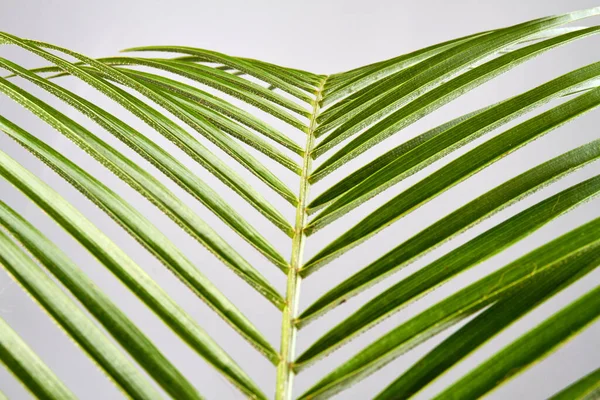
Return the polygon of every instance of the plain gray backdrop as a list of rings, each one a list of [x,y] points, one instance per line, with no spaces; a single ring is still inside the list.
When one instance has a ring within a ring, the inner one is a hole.
[[[595,1],[560,0],[446,1],[211,1],[88,1],[0,0],[0,30],[20,36],[53,43],[96,57],[113,55],[123,48],[142,45],[174,44],[200,47],[322,73],[334,73],[395,56],[456,37],[550,15],[598,5]],[[526,169],[599,137],[600,111],[596,110],[553,132],[452,189],[316,273],[302,284],[302,309],[334,285],[445,214]],[[0,97],[0,113],[61,150],[133,203],[183,249],[186,255],[249,317],[277,348],[279,341],[280,314],[148,202],[56,132],[4,97]],[[273,394],[276,370],[175,279],[167,270],[101,211],[42,164],[2,134],[0,148],[47,181],[117,243],[154,278],[243,366],[269,396]],[[243,396],[192,352],[92,257],[36,207],[8,184],[0,179],[0,198],[31,220],[87,272],[160,347],[207,399],[237,399]],[[0,314],[81,399],[119,399],[123,395],[6,274],[0,270]],[[551,51],[460,98],[398,134],[313,187],[313,196],[358,166],[396,144],[456,116],[519,93],[576,68],[600,60],[600,37],[591,37]],[[597,199],[552,222],[518,244],[481,264],[466,276],[461,275],[416,304],[394,315],[298,376],[294,394],[299,395],[330,370],[398,324],[461,287],[588,220],[600,216],[600,203]],[[547,359],[489,395],[496,399],[543,399],[600,365],[600,323],[595,323]],[[298,338],[299,353],[327,330],[381,290],[500,221],[577,182],[598,174],[600,165],[596,162],[504,211],[448,243],[303,329]],[[558,295],[503,332],[428,387],[418,397],[429,398],[559,308],[600,283],[599,270]],[[368,212],[482,141],[477,141],[411,177],[308,240],[307,258],[361,219]],[[364,399],[376,394],[453,330],[452,328],[336,397],[342,399]],[[160,179],[189,204],[284,293],[284,277],[211,214],[170,181]],[[181,159],[222,194],[284,254],[290,253],[291,242],[224,186],[182,155]],[[97,102],[172,151],[182,154],[149,128],[82,83],[67,78],[65,86]],[[46,94],[23,84],[158,175],[156,170],[101,129]],[[29,399],[29,395],[10,374],[0,367],[0,389],[12,399]],[[42,60],[3,45],[0,55],[29,67],[45,65]],[[292,221],[293,210],[271,193],[267,197]],[[289,186],[297,190],[297,178],[269,163]],[[268,120],[300,141],[303,136],[265,116]],[[239,167],[242,175],[264,192],[265,187]],[[600,22],[592,18],[580,24],[589,25]]]

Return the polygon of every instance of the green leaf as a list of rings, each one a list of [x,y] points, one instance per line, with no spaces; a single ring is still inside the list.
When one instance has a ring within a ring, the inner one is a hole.
[[[252,94],[257,95],[250,98],[257,98],[268,100],[268,103],[262,103],[267,109],[272,107],[269,103],[277,104],[306,118],[310,117],[310,112],[303,107],[283,96],[268,90],[265,87],[253,82],[208,66],[171,59],[128,57],[112,57],[108,58],[102,58],[97,60],[109,65],[123,65],[146,66],[166,71],[188,78],[215,88],[240,99],[246,101],[245,96]]]
[[[149,339],[110,299],[107,295],[100,290],[93,281],[62,252],[59,248],[27,221],[4,203],[0,201],[0,224],[10,232],[24,247],[31,254],[62,284],[67,288],[70,292],[102,325],[106,330],[132,357],[158,383],[169,393],[177,397],[178,393],[184,394],[191,386],[181,374]],[[36,280],[31,284],[37,284]]]
[[[241,123],[264,135],[285,147],[302,156],[304,151],[300,146],[277,130],[248,112],[222,99],[193,86],[165,77],[151,73],[124,68],[116,68],[121,72],[132,78],[154,84],[178,96],[187,98],[212,110]],[[38,73],[63,71],[62,69],[56,66],[29,69],[28,71]],[[305,132],[308,129],[299,121],[288,120]],[[71,75],[68,73],[62,72],[47,78],[48,79]],[[97,71],[89,67],[82,68],[92,74],[100,75]],[[73,65],[85,65],[81,62],[77,62]],[[17,76],[14,74],[9,77]]]
[[[315,219],[332,221],[393,185],[443,157],[447,154],[535,108],[540,106],[557,97],[571,94],[589,86],[597,85],[600,74],[600,63],[595,63],[571,72],[515,97],[464,115],[430,130],[398,146],[372,161],[335,184],[311,202],[308,213],[312,213],[332,202],[334,202]]]
[[[87,62],[102,73],[118,82],[128,86],[144,95],[179,118],[213,143],[279,194],[294,206],[298,203],[295,194],[277,177],[238,143],[226,135],[208,120],[184,107],[170,97],[163,96],[144,83],[130,78],[116,69],[97,61],[59,47],[40,43],[43,46],[58,50]]]
[[[600,285],[550,318],[502,350],[472,371],[456,383],[437,396],[436,399],[475,399],[517,375],[534,362],[544,357],[568,340],[595,320],[600,316]],[[594,262],[598,263],[600,257],[596,251],[596,258]]]
[[[176,304],[142,269],[105,235],[55,191],[0,150],[0,175],[20,190],[43,210],[104,265],[173,330],[184,341],[245,393],[252,394],[259,393],[250,379],[239,367],[205,332],[194,319]]]
[[[97,60],[107,65],[114,66],[127,65],[151,67],[173,73],[217,89],[232,96],[240,99],[300,129],[305,130],[307,126],[275,105],[280,105],[306,118],[311,115],[307,110],[296,103],[257,84],[216,69],[201,65],[182,62],[174,60],[131,57],[115,57],[111,58],[102,58]]]
[[[244,61],[255,64],[267,70],[272,74],[284,81],[300,88],[310,93],[313,93],[319,88],[321,81],[327,76],[288,67],[284,67],[274,64],[259,60],[247,58],[240,58]]]
[[[229,267],[275,305],[281,308],[282,302],[281,297],[273,287],[264,279],[260,273],[247,262],[187,206],[155,178],[80,125],[76,123],[41,101],[6,81],[0,78],[0,90],[33,112],[68,138],[72,140],[127,183],[151,201],[176,222],[193,237],[215,254]]]
[[[23,384],[33,395],[42,400],[77,400],[77,398],[39,358],[22,340],[1,317],[0,320],[0,360]]]
[[[571,100],[534,117],[508,130],[477,147],[433,173],[394,198],[366,217],[351,229],[328,245],[311,259],[303,268],[303,276],[310,274],[334,258],[362,242],[409,212],[512,152],[576,117],[600,105],[600,89],[594,89]],[[315,231],[315,220],[307,228],[308,233]]]
[[[572,279],[565,281],[551,277],[543,281],[532,282],[525,285],[509,298],[503,298],[480,314],[445,340],[417,362],[404,374],[397,379],[375,398],[379,400],[405,398],[411,397],[429,383],[514,322],[543,302],[576,280],[582,277],[584,273],[580,273]],[[577,269],[583,272],[588,272],[600,263],[600,247],[595,250],[570,258],[569,263],[578,263]]]
[[[257,349],[275,364],[279,358],[277,353],[263,336],[252,324],[181,252],[163,233],[131,205],[103,184],[37,138],[0,116],[0,130],[2,130],[51,168],[103,210],[170,270],[198,296],[203,300]]]
[[[335,169],[335,164],[340,165],[357,156],[388,137],[429,114],[444,105],[484,83],[528,60],[544,52],[567,43],[599,33],[600,27],[593,27],[562,35],[512,51],[466,72],[451,80],[436,87],[404,106],[358,135],[354,140],[347,144],[334,155],[321,165],[312,177],[313,182]],[[316,157],[339,143],[347,136],[343,135],[336,136],[332,134],[322,141],[311,153]]]
[[[580,399],[591,400],[598,395],[600,388],[600,368],[599,368],[592,372],[551,397],[550,400],[569,400]]]
[[[344,121],[330,135],[338,136],[343,135],[348,136],[358,132],[375,121],[456,75],[462,71],[506,48],[533,37],[545,31],[576,20],[596,15],[600,9],[590,9],[532,21],[494,31],[474,38],[440,53],[413,66],[400,71],[383,79],[365,90],[363,95],[357,97],[355,101],[349,103],[340,117]],[[320,126],[318,130],[320,135],[337,124],[331,122]],[[315,172],[320,171],[320,166]]]
[[[560,125],[600,105],[600,62],[588,65],[521,94],[474,110],[411,139],[347,172],[311,202],[310,186],[371,148],[476,87],[550,49],[600,32],[600,27],[571,26],[578,19],[600,15],[600,6],[472,34],[336,74],[324,75],[253,59],[185,46],[148,46],[125,50],[151,52],[95,59],[59,46],[0,33],[0,43],[15,46],[51,65],[28,70],[0,57],[0,67],[10,75],[0,81],[0,91],[71,140],[137,192],[131,201],[119,196],[108,183],[95,178],[43,137],[39,139],[0,115],[0,128],[102,210],[276,366],[275,399],[292,400],[294,375],[401,308],[502,251],[600,192],[600,174],[585,180],[510,217],[382,291],[340,323],[331,328],[298,357],[296,343],[302,326],[487,218],[575,170],[600,159],[600,138],[525,172],[442,216],[328,291],[299,315],[301,279],[456,185]],[[380,398],[405,398],[419,391],[479,346],[554,293],[593,270],[600,261],[600,217],[547,244],[445,298],[379,338],[319,381],[300,398],[326,398],[371,374],[405,352],[456,323],[466,323],[382,392]],[[200,395],[148,339],[52,242],[0,200],[0,225],[16,239],[14,244],[0,231],[0,246],[17,250],[26,263],[11,262],[14,271],[35,266],[28,253],[54,276],[32,281],[25,291],[48,282],[61,284],[70,292],[53,298],[48,290],[43,307],[60,316],[58,300],[78,301],[85,309],[61,318],[63,326],[89,314],[101,324],[100,332],[110,335],[127,361],[139,364],[133,375],[116,368],[119,358],[103,357],[102,347],[76,329],[66,330],[114,379],[128,397],[135,397],[137,376],[155,383],[138,386],[178,399]],[[0,150],[0,177],[20,190],[107,268],[189,346],[249,398],[266,398],[249,376],[132,259],[56,192]],[[262,334],[139,209],[140,194],[282,311],[279,351],[274,349]],[[350,230],[334,237],[305,262],[304,248],[311,235],[378,194],[474,140],[554,99],[578,95],[536,117],[526,117],[432,172],[369,214]],[[262,265],[253,265],[194,212],[194,206],[205,207],[286,275],[285,299],[259,271]],[[174,153],[93,101],[59,84],[77,84],[81,80],[179,148]],[[251,220],[231,207],[229,189],[273,224],[292,239],[290,259],[284,258]],[[67,115],[82,113],[129,148],[117,150]],[[588,377],[565,391],[567,397],[593,396],[599,387]],[[509,369],[468,389],[467,398],[486,392],[511,373]],[[295,208],[294,224],[285,213],[265,199],[273,192]],[[193,172],[198,165],[230,188],[211,187]],[[43,99],[47,92],[67,104],[63,114]],[[202,204],[187,204],[175,194],[181,188]],[[518,369],[534,361],[543,351],[512,363]],[[289,135],[260,119],[292,128]],[[300,175],[298,192],[285,179]],[[313,160],[331,150],[333,156],[312,166]],[[563,339],[555,336],[545,342],[546,350]],[[295,128],[306,134],[293,139]],[[12,253],[0,254],[0,265]],[[58,81],[58,77],[72,77],[76,80]],[[171,59],[154,52],[172,53]]]
[[[277,87],[299,99],[311,104],[315,101],[308,95],[297,87],[284,81],[263,67],[244,59],[233,57],[213,51],[190,47],[178,46],[144,46],[122,50],[125,52],[138,52],[142,51],[161,52],[169,52],[173,53],[186,54],[199,57],[206,61],[223,64],[244,72],[258,79]]]
[[[0,262],[10,274],[38,303],[79,346],[85,350],[88,354],[109,377],[133,399],[157,399],[161,397],[155,389],[130,361],[122,353],[94,324],[62,290],[14,243],[0,230]],[[182,375],[176,374],[169,379],[181,379],[181,382],[173,382],[165,388],[172,389],[172,394],[184,399],[201,399],[195,389]]]
[[[592,9],[564,15],[536,20],[489,32],[484,32],[433,56],[417,64],[393,74],[362,90],[363,94],[338,111],[339,117],[335,120],[323,125],[319,128],[321,134],[337,126],[332,135],[342,134],[353,134],[385,115],[444,82],[486,60],[521,43],[541,37],[555,30],[559,26],[577,19],[595,15],[599,10]]]
[[[342,98],[344,99],[328,108],[316,119],[319,123],[323,124],[340,116],[335,110],[354,100],[364,93],[361,89],[394,73],[402,70],[471,39],[486,35],[493,31],[487,31],[474,34],[433,45],[413,52],[348,71],[330,76],[323,94],[324,99],[321,103],[323,107]],[[581,29],[581,27],[561,27],[546,30],[530,37],[521,43],[548,38]]]
[[[596,176],[567,189],[521,212],[462,245],[406,278],[400,281],[371,300],[315,342],[298,358],[297,362],[306,364],[316,357],[326,354],[405,306],[431,291],[458,274],[471,268],[505,249],[569,210],[597,195],[600,190],[600,176]],[[341,302],[339,295],[335,288],[318,300],[302,314],[297,325],[301,327]],[[420,255],[425,246],[415,249],[408,245],[402,245],[408,254],[400,256],[394,263],[394,271],[406,265]],[[343,300],[364,287],[359,287],[343,295]],[[423,238],[432,229],[426,229],[418,237]],[[600,159],[600,148],[596,154]]]
[[[558,238],[452,295],[392,330],[375,341],[325,377],[299,398],[319,399],[328,397],[371,374],[418,344],[500,299],[509,298],[517,291],[530,282],[543,282],[550,279],[558,281],[567,281],[595,267],[600,253],[600,217]],[[574,261],[584,254],[593,255],[593,262],[583,265]]]
[[[285,141],[286,145],[299,147],[294,142],[251,114],[228,102],[193,86],[158,75],[133,69],[116,67],[114,68],[130,77],[157,84],[159,83],[167,89],[182,94],[184,93],[203,104],[227,114],[232,118],[252,127],[256,124],[258,130],[268,135],[276,135],[278,140]],[[309,129],[305,124],[290,114],[250,93],[236,93],[245,101],[306,133]],[[39,73],[60,72],[47,78],[49,79],[71,75],[55,66],[30,69],[31,72]],[[111,61],[116,58],[101,58],[97,60],[109,65],[127,65],[126,61]],[[89,67],[83,67],[87,72],[99,75],[98,71]],[[85,66],[85,62],[77,62],[72,65]],[[122,57],[123,60],[136,59]],[[273,90],[270,86],[267,90]],[[138,60],[147,60],[142,58]]]
[[[163,92],[163,95],[174,100],[184,109],[192,114],[197,114],[205,118],[220,129],[256,149],[265,155],[299,176],[301,172],[300,166],[294,161],[282,152],[260,138],[252,132],[227,118],[184,97],[177,94],[171,94],[157,86],[148,85],[153,89],[159,92]],[[291,194],[292,202],[296,202],[296,196]]]
[[[252,132],[244,128],[217,112],[213,111],[208,108],[192,102],[188,100],[178,92],[174,92],[175,96],[178,98],[175,102],[184,110],[192,114],[198,114],[219,128],[260,151],[264,154],[278,162],[295,173],[299,174],[300,168],[294,161],[258,137]],[[151,84],[148,79],[141,80],[137,79],[142,83],[146,82],[146,86],[158,93],[162,93],[167,99],[173,99],[173,95],[163,93],[167,90],[159,86]],[[125,61],[117,62],[112,59],[99,59],[109,65],[114,65],[127,64]],[[293,142],[287,139],[286,144],[297,152],[302,153],[302,149]],[[88,67],[83,67],[87,72],[101,76],[96,70]],[[120,69],[121,72],[128,73],[129,69]],[[128,74],[135,78],[135,72]],[[150,73],[145,75],[152,76]],[[141,61],[140,64],[145,65]],[[165,81],[169,80],[165,77]]]
[[[161,76],[144,72],[122,68],[118,70],[135,79],[156,85],[162,88],[181,98],[186,98],[220,113],[249,127],[264,135],[301,156],[304,156],[304,149],[286,136],[269,125],[246,111],[239,108],[221,99],[192,86]],[[302,130],[308,130],[305,126]]]
[[[24,78],[53,94],[89,117],[150,162],[213,212],[250,244],[285,271],[287,267],[287,263],[269,243],[213,190],[173,156],[159,146],[131,127],[112,115],[90,102],[55,84],[37,76],[6,60],[0,59],[0,66],[15,72],[19,76]],[[121,159],[126,170],[134,170],[141,173],[139,168],[125,161],[124,157],[99,140],[93,140],[97,145],[109,149],[109,153],[115,153],[114,159]],[[60,115],[57,111],[49,107],[43,107],[55,116]],[[167,188],[155,185],[144,185],[147,189],[157,186],[163,193]],[[63,115],[61,119],[68,122],[72,127],[77,126]],[[18,99],[24,98],[23,91],[17,91]],[[14,86],[8,85],[6,90],[14,89]],[[290,232],[292,228],[288,225],[286,232]],[[97,154],[92,148],[88,153]],[[34,104],[30,99],[29,103],[33,108]],[[78,126],[78,131],[82,133],[82,128]],[[89,131],[86,136],[92,137]],[[0,79],[0,85],[4,82]]]
[[[457,45],[487,33],[479,33],[477,34],[468,36],[448,41],[431,46],[381,62],[359,68],[359,70],[351,74],[351,71],[341,74],[337,80],[335,75],[330,78],[323,92],[323,99],[320,106],[324,107],[340,99],[345,99],[327,108],[321,113],[317,119],[320,124],[324,124],[340,116],[334,111],[347,104],[347,101],[352,101],[362,95],[361,89],[388,76],[418,63]]]
[[[402,159],[410,156],[423,144],[427,143],[427,147],[431,148],[434,144],[433,140],[456,126],[469,119],[476,116],[494,105],[492,105],[466,114],[444,123],[405,142],[371,161],[338,181],[318,195],[309,205],[307,211],[310,216],[325,207],[322,218],[330,214],[332,219],[339,215],[344,215],[337,210],[359,197],[358,192],[363,193],[367,192],[367,186],[372,189],[373,197],[389,187],[414,173],[418,172],[419,163],[413,170],[406,168],[402,174],[403,169],[395,168],[397,164],[401,164]],[[442,151],[438,158],[431,157],[432,160],[441,158],[447,153]],[[392,176],[388,181],[384,181],[380,176],[385,176]],[[423,168],[429,164],[426,159],[422,160]],[[452,147],[446,151],[452,151]]]
[[[98,79],[81,68],[37,47],[34,43],[69,55],[87,63],[102,73],[131,88],[150,99],[176,116],[213,142],[295,206],[295,195],[277,178],[237,143],[207,121],[200,119],[185,112],[171,101],[115,69],[100,62],[60,47],[38,42],[24,41],[5,33],[0,33],[0,37],[57,65],[113,99],[147,123],[168,139],[177,145],[191,157],[245,198],[250,199],[252,204],[256,204],[259,210],[272,208],[250,185],[245,182],[229,167],[178,125],[130,94],[126,99],[123,93],[112,90],[114,86],[103,80]]]

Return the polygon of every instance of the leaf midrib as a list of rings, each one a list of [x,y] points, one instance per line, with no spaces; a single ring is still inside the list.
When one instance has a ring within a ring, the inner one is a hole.
[[[301,278],[299,273],[302,263],[305,238],[304,230],[308,222],[308,215],[306,211],[308,204],[308,197],[310,186],[309,177],[311,173],[312,163],[310,153],[314,145],[314,132],[318,124],[317,119],[320,109],[320,103],[324,86],[327,80],[328,76],[322,79],[316,92],[310,119],[302,165],[300,180],[299,199],[296,211],[294,232],[292,240],[292,248],[290,264],[287,277],[285,306],[282,317],[280,360],[277,370],[276,400],[290,400],[292,395],[292,381],[294,376],[293,363],[295,352],[295,342],[297,331],[295,324],[298,312],[300,282]]]

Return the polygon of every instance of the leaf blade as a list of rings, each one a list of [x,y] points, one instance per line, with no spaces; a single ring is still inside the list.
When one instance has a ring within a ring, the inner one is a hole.
[[[76,400],[77,398],[39,358],[8,324],[0,317],[0,359],[7,367],[23,384],[30,392],[41,399],[56,400],[60,399],[71,400]]]
[[[6,133],[56,172],[102,210],[129,233],[136,240],[153,255],[191,290],[251,344],[271,361],[275,363],[278,359],[277,353],[263,336],[254,326],[179,250],[163,233],[132,206],[107,187],[50,147],[27,132],[0,116],[0,129]]]
[[[145,46],[126,49],[122,52],[140,52],[144,51],[161,52],[167,52],[185,54],[199,57],[207,61],[215,62],[230,66],[240,71],[242,71],[289,93],[295,97],[312,105],[313,99],[304,92],[296,87],[284,81],[263,68],[242,59],[225,55],[217,52],[197,48],[180,46]]]
[[[40,100],[19,88],[0,78],[0,90],[40,117],[47,123],[88,152],[105,166],[148,199],[162,211],[170,217],[192,236],[221,259],[229,267],[276,306],[280,307],[282,303],[281,297],[262,275],[225,242],[222,238],[169,190],[150,174],[142,169],[83,127]],[[8,129],[12,129],[9,123]]]
[[[306,130],[306,125],[294,117],[270,103],[274,103],[280,105],[304,117],[308,117],[309,113],[303,108],[283,97],[272,92],[261,86],[229,74],[208,67],[180,62],[169,59],[156,59],[133,57],[111,57],[97,60],[109,66],[144,66],[171,72],[210,86],[244,101],[301,130]]]
[[[41,305],[75,342],[83,348],[86,352],[114,382],[132,398],[139,399],[157,399],[161,397],[155,389],[128,359],[104,335],[62,291],[40,268],[0,230],[0,262],[16,281],[20,283],[31,296]],[[179,375],[182,380],[179,386],[171,386],[175,393],[182,398],[191,399],[201,399],[196,391],[183,376]]]
[[[73,63],[68,62],[34,45],[32,41],[24,41],[12,35],[0,33],[1,38],[28,51],[40,56],[62,68],[113,99],[130,111],[179,147],[197,162],[203,166],[248,201],[261,212],[268,212],[272,214],[277,214],[276,210],[269,204],[248,184],[235,172],[178,125],[154,109],[132,96],[123,96],[123,91],[119,92],[114,90],[114,86],[103,80],[98,79]],[[179,117],[183,118],[184,122],[189,123],[202,134],[215,133],[211,127],[203,123],[202,127],[182,113],[170,103],[165,101],[156,93],[116,70],[92,59],[60,47],[44,43],[43,45],[51,49],[59,51],[79,59],[87,63],[121,83],[132,88],[151,99],[171,112],[172,110]],[[247,162],[246,167],[264,170],[264,168],[256,164],[253,158],[238,152],[238,146],[234,146],[229,149],[242,155]],[[223,140],[222,136],[209,136],[227,149],[230,138]],[[266,175],[273,175],[268,172],[264,175],[256,169],[257,177],[272,180]],[[279,194],[287,196],[288,202],[293,194],[288,194],[285,189]],[[274,186],[281,186],[275,181],[271,181]],[[205,126],[210,132],[203,130]]]
[[[582,399],[591,400],[600,387],[600,368],[599,368],[557,393],[550,398],[552,400],[561,400]]]
[[[433,88],[387,116],[360,134],[344,146],[338,152],[319,167],[321,174],[316,171],[313,180],[314,181],[326,175],[326,171],[331,171],[335,169],[333,162],[340,165],[358,156],[370,148],[441,107],[484,83],[521,64],[547,51],[590,36],[600,33],[600,27],[592,27],[571,32],[523,47],[505,54],[493,59]],[[328,136],[313,153],[316,157],[339,143],[342,137]]]
[[[303,354],[298,357],[299,368],[303,368],[316,358],[326,354],[382,320],[406,305],[410,302],[414,301],[444,282],[500,252],[571,209],[597,195],[599,191],[600,177],[596,176],[567,189],[515,215],[441,257],[379,294],[312,344]],[[322,306],[317,314],[310,314],[308,308],[298,322],[299,326],[303,326],[332,307]],[[405,263],[396,261],[396,269],[401,267],[413,259],[413,253],[403,257]],[[347,299],[353,292],[347,292],[343,298]],[[330,296],[339,301],[340,296]],[[333,302],[322,301],[327,306]]]
[[[170,394],[175,395],[179,391],[171,386],[179,386],[183,383],[185,388],[186,381],[181,374],[142,331],[123,313],[105,293],[101,291],[85,273],[52,242],[28,221],[0,200],[0,224],[34,257],[90,312],[107,331],[132,357],[143,368]]]
[[[142,269],[105,235],[55,191],[0,150],[0,174],[35,203],[88,250],[96,258],[103,264],[155,313],[185,342],[241,390],[253,396],[260,392],[248,376],[237,365],[205,332],[193,319],[193,318],[176,304],[155,281],[150,278]]]
[[[362,242],[402,216],[428,201],[442,192],[478,172],[501,158],[572,119],[600,105],[600,89],[594,89],[571,100],[532,118],[508,130],[486,142],[446,165],[391,200],[365,218],[354,227],[332,242],[306,263],[303,268],[305,276],[313,272],[335,257]],[[312,221],[307,230],[311,231]]]
[[[600,64],[594,63],[561,76],[522,94],[464,115],[430,130],[398,146],[346,177],[319,196],[309,205],[309,213],[332,203],[318,218],[332,221],[368,199],[460,147],[535,108],[555,98],[576,93],[581,88],[596,84],[600,73]]]
[[[355,101],[348,105],[355,110],[350,111],[348,119],[327,137],[349,136],[356,133],[388,113],[393,111],[440,84],[446,79],[452,78],[465,69],[507,47],[539,34],[545,30],[552,29],[564,24],[599,13],[600,9],[595,8],[527,22],[501,29],[473,39],[438,54],[422,62],[399,72],[382,80]],[[332,158],[344,156],[340,153],[336,153],[314,171],[318,173],[329,164],[333,162]],[[323,124],[322,129],[327,129]]]
[[[375,398],[379,400],[410,397],[418,392],[429,383],[517,320],[548,299],[575,281],[582,278],[583,273],[566,281],[552,279],[526,284],[509,298],[503,298],[484,311],[458,330],[418,361],[404,374],[398,378]],[[600,262],[600,251],[596,251],[591,257],[581,256],[572,262],[597,266]],[[584,272],[588,272],[585,267],[580,267]]]
[[[313,399],[326,398],[371,374],[409,349],[499,299],[512,294],[517,289],[533,279],[540,280],[549,279],[568,280],[577,275],[594,268],[597,264],[583,266],[584,270],[578,270],[579,264],[570,262],[571,258],[586,253],[593,253],[594,260],[598,260],[598,253],[600,249],[600,217],[538,248],[508,265],[463,289],[433,306],[387,333],[329,374],[302,395],[299,399]]]
[[[173,156],[130,126],[94,104],[55,84],[46,80],[42,79],[13,63],[0,59],[0,66],[13,71],[19,76],[37,85],[78,110],[93,120],[150,162],[194,197],[206,206],[249,243],[271,260],[276,265],[286,265],[285,261],[270,244],[213,190]],[[57,112],[49,107],[45,108],[57,116]],[[22,96],[23,91],[14,91]],[[14,85],[7,88],[14,89]],[[63,120],[68,121],[64,116]]]
[[[489,359],[455,384],[436,397],[436,399],[443,399],[474,398],[489,391],[496,386],[499,381],[509,379],[513,377],[534,361],[546,355],[595,320],[600,316],[600,286],[592,290],[560,311],[508,346]]]

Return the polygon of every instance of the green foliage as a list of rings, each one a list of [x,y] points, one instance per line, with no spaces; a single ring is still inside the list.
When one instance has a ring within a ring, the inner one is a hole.
[[[468,274],[479,265],[600,193],[600,173],[527,207],[484,231],[380,292],[296,356],[296,338],[302,327],[482,221],[582,167],[599,163],[600,138],[563,153],[502,183],[429,225],[335,286],[303,310],[299,309],[301,281],[354,247],[368,248],[367,240],[430,201],[522,147],[600,105],[600,62],[583,66],[518,95],[462,115],[404,142],[356,168],[345,170],[358,156],[466,93],[546,51],[600,33],[600,27],[572,27],[565,24],[600,14],[599,7],[470,35],[342,73],[323,75],[202,49],[177,46],[148,46],[126,50],[139,55],[93,59],[59,46],[0,33],[0,43],[31,53],[50,65],[30,70],[1,57],[0,92],[66,137],[156,207],[282,313],[281,338],[279,349],[188,259],[178,247],[133,204],[58,149],[19,126],[11,116],[0,114],[0,131],[29,151],[108,215],[274,366],[277,399],[324,399],[350,387],[423,342],[459,323],[452,333],[378,393],[377,400],[410,398],[524,315],[600,266],[600,218],[588,221],[450,295],[390,330],[313,384],[304,394],[294,393],[293,377],[363,332],[460,274]],[[127,396],[136,399],[162,398],[152,380],[174,399],[200,399],[202,390],[194,386],[132,320],[80,268],[31,222],[0,199],[0,265]],[[47,183],[0,149],[0,175],[55,221],[165,323],[174,333],[248,398],[267,399],[252,377],[189,314],[120,247]],[[597,286],[548,318],[442,391],[437,398],[468,399],[482,396],[549,354],[600,316],[600,290]],[[68,399],[76,397],[6,322],[0,319],[0,361],[35,396],[42,399]],[[101,127],[205,207],[262,256],[268,269],[274,267],[288,277],[284,295],[259,272],[265,266],[251,263],[172,190],[141,165],[93,132]],[[357,207],[478,138],[481,143],[402,191],[304,261],[305,246],[311,235],[354,212]],[[58,78],[78,80],[97,90],[184,152],[196,165],[189,166],[138,129],[88,99],[60,85]],[[291,255],[280,254],[257,224],[231,206],[230,201],[192,171],[196,166],[208,171],[291,240]],[[555,399],[592,398],[600,388],[598,369],[555,394]],[[58,98],[70,112],[83,114],[96,124],[88,129],[41,98],[38,91]],[[248,173],[295,214],[293,222],[267,200],[268,196],[245,180]],[[311,186],[335,171],[343,176],[312,199]],[[298,190],[284,183],[283,172],[298,178]],[[143,57],[144,52],[176,54],[172,58]],[[207,141],[225,154],[223,158],[201,142]],[[527,114],[546,104],[546,110],[532,117]],[[264,115],[289,129],[274,128]],[[503,131],[488,140],[486,136],[498,128]],[[519,117],[521,121],[507,129],[503,127]],[[25,90],[22,81],[39,91]]]

